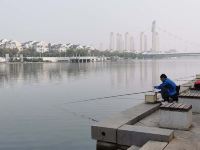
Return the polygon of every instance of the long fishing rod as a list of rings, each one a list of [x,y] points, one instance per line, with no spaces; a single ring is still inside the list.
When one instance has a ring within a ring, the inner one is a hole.
[[[189,76],[187,76],[174,79],[175,80],[179,80],[189,78],[196,77],[193,75]]]
[[[193,80],[185,80],[179,79],[181,80],[175,80],[178,81],[195,81]]]
[[[93,101],[99,100],[112,98],[117,97],[119,97],[131,95],[142,94],[150,92],[153,92],[153,90],[149,90],[149,91],[138,92],[132,93],[122,94],[109,96],[94,98],[81,100],[75,101],[71,101],[63,104],[71,104],[84,102]],[[195,77],[194,75],[192,76],[187,76],[179,78],[174,79],[174,80],[178,80],[186,78]]]
[[[123,94],[108,96],[95,98],[82,100],[68,102],[63,104],[71,104],[84,102],[93,101],[99,100],[112,98],[117,97],[119,97],[131,95],[141,94],[150,92],[154,92],[151,90],[150,91],[146,91],[131,93]]]

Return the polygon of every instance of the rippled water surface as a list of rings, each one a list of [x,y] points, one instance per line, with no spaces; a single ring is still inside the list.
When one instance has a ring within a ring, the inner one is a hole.
[[[95,141],[90,139],[90,127],[93,122],[90,118],[100,120],[114,113],[118,112],[142,102],[144,95],[136,95],[91,101],[80,103],[68,103],[81,100],[100,97],[151,90],[152,86],[159,83],[159,77],[160,73],[165,73],[178,84],[185,82],[197,73],[200,73],[200,61],[199,57],[178,58],[159,60],[140,60],[117,62],[103,62],[78,64],[66,63],[41,63],[7,64],[0,64],[0,149],[3,150],[95,150]]]

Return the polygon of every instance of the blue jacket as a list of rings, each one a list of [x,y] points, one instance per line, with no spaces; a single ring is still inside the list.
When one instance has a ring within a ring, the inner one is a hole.
[[[154,86],[154,88],[159,89],[166,88],[169,96],[174,96],[172,95],[176,94],[176,84],[171,80],[167,78],[163,81],[163,83],[158,86]]]

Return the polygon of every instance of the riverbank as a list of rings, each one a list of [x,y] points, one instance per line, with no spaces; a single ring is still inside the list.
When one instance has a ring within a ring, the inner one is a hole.
[[[91,130],[92,138],[97,140],[97,150],[112,150],[116,149],[121,150],[140,150],[175,150],[179,149],[198,150],[200,149],[200,112],[197,112],[189,107],[191,100],[187,100],[187,106],[183,103],[175,104],[171,104],[171,105],[183,106],[185,109],[185,105],[188,109],[188,113],[186,112],[181,113],[180,109],[172,111],[170,108],[169,113],[173,113],[171,120],[168,115],[168,119],[164,120],[164,124],[169,123],[172,119],[176,113],[178,113],[177,120],[175,120],[177,123],[180,122],[180,125],[173,127],[160,127],[162,123],[162,119],[163,115],[160,107],[160,103],[153,104],[143,103],[128,109],[112,116],[98,123],[92,124]],[[181,85],[180,93],[184,93],[189,90],[197,79],[195,79]],[[184,120],[184,116],[181,117],[182,114],[187,114],[191,111],[193,112],[191,118],[187,115],[185,119],[191,119],[191,125],[186,129],[181,129],[182,124],[185,124]],[[200,104],[200,99],[197,95],[198,91],[195,91],[196,101],[199,101],[198,104]],[[166,112],[164,113],[165,119],[166,119],[167,109],[165,109]],[[171,124],[167,124],[167,126],[174,126]],[[154,141],[160,141],[158,142],[152,142]]]

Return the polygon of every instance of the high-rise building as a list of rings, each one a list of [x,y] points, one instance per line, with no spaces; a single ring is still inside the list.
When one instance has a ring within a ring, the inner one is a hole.
[[[124,49],[125,51],[129,51],[129,41],[130,43],[129,38],[129,34],[130,33],[126,32],[124,38]]]
[[[116,38],[116,50],[119,51],[120,49],[120,35],[121,34],[117,33]]]
[[[156,51],[160,51],[160,43],[159,36],[158,32],[156,32]]]
[[[143,40],[144,36],[144,32],[141,32],[140,35],[140,52],[143,52],[144,50],[144,43],[143,45],[144,42],[144,38]]]
[[[109,47],[110,51],[113,51],[114,49],[114,33],[112,31],[110,34],[110,43]]]
[[[154,20],[152,24],[152,51],[156,51],[156,42],[157,44],[156,39],[156,21]]]
[[[101,50],[102,52],[103,48],[103,43],[100,43],[99,46],[99,50]]]
[[[136,49],[133,47],[135,47],[134,43],[134,39],[132,35],[130,38],[130,51],[132,52]]]
[[[147,51],[148,50],[147,43],[147,35],[144,35],[144,51]]]
[[[120,38],[119,43],[120,43],[119,47],[119,51],[123,51],[124,49],[124,42],[122,34],[120,34]]]

